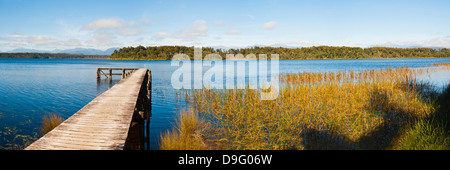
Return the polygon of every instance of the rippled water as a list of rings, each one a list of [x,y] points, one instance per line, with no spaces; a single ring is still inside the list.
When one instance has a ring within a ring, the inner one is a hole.
[[[126,61],[104,60],[60,59],[0,59],[0,146],[5,146],[11,142],[20,142],[13,138],[17,135],[32,135],[37,132],[44,114],[57,113],[67,118],[76,112],[119,80],[120,76],[116,77],[111,85],[106,81],[97,82],[96,75],[96,69],[100,67],[135,68],[150,68],[152,72],[152,113],[150,131],[151,149],[157,149],[157,142],[161,133],[171,128],[174,116],[184,105],[176,102],[177,95],[171,84],[171,75],[177,68],[170,65],[170,61]],[[365,60],[280,60],[279,73],[309,71],[330,71],[353,70],[371,69],[406,66],[411,67],[425,67],[435,63],[450,62],[450,59],[369,59]],[[439,86],[448,82],[450,78],[450,72],[437,72],[426,78]],[[204,67],[204,71],[210,67]]]

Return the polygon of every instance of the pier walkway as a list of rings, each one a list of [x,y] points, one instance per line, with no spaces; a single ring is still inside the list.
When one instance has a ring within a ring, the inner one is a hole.
[[[148,119],[148,114],[151,107],[151,71],[148,69],[136,69],[111,88],[96,98],[58,126],[27,147],[26,150],[113,150],[134,149],[127,146],[130,140],[130,129],[134,127],[135,122],[143,123],[145,119]],[[138,132],[140,140],[144,137],[143,132],[143,128],[139,128]],[[139,144],[138,148],[142,149],[144,144]]]

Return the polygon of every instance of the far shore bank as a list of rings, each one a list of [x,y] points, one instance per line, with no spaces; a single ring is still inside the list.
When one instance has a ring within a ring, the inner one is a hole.
[[[404,58],[357,58],[359,59],[351,58],[335,58],[329,59],[331,58],[317,59],[278,59],[281,60],[357,60],[374,59],[394,59],[392,60],[399,59],[435,59],[446,58],[450,58],[450,57],[420,57],[412,58],[406,57]],[[160,59],[128,59],[120,58],[122,59],[114,58],[109,58],[109,60],[117,60],[128,61],[126,60],[133,61],[139,61],[137,60],[144,61],[170,61],[172,60]],[[223,58],[223,60],[226,60],[226,58]]]
[[[88,55],[90,56],[86,56],[66,57],[60,57],[56,56],[48,57],[40,57],[42,58],[35,57],[1,57],[0,55],[0,59],[82,59],[103,60],[110,60],[131,61],[170,61],[172,60],[162,59],[142,59],[122,58],[112,58],[109,56],[100,56]],[[402,58],[357,58],[359,59],[351,58],[335,58],[329,59],[331,58],[315,59],[279,59],[282,60],[359,60],[388,59],[396,60],[411,59],[435,59],[446,58],[450,58],[450,57],[417,57],[413,58],[406,57]],[[227,58],[223,58],[224,61]]]

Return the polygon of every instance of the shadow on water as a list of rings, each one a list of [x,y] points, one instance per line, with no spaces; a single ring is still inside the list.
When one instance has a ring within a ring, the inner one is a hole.
[[[450,131],[450,127],[448,123],[449,121],[450,123],[450,85],[448,85],[444,90],[442,94],[438,97],[437,104],[438,105],[440,106],[438,111],[435,116],[437,118],[435,119],[442,120],[447,125],[445,130],[448,132]]]
[[[148,71],[143,81],[141,86],[136,104],[131,122],[130,127],[124,148],[126,150],[150,150],[150,122],[152,114],[151,109],[152,111],[152,86],[151,73],[152,72]]]
[[[97,79],[97,92],[100,93],[105,91],[105,89],[109,89],[115,85],[116,83],[120,82],[120,79],[111,79],[113,80],[106,79],[102,78],[104,79]]]
[[[138,114],[133,115],[133,117],[128,134],[128,136],[125,145],[125,150],[150,150],[150,125],[151,111],[150,113]]]
[[[428,121],[435,120],[442,121],[446,128],[447,133],[449,129],[448,123],[450,115],[450,85],[448,85],[441,94],[430,92],[429,91],[428,96],[421,96],[427,99],[434,99],[439,107],[435,112],[425,118],[416,116],[413,112],[404,110],[394,104],[387,102],[390,98],[386,91],[376,90],[371,94],[371,100],[370,105],[365,109],[379,115],[384,119],[384,122],[373,130],[367,133],[356,141],[351,141],[347,136],[334,133],[330,131],[307,128],[303,130],[304,134],[301,134],[304,140],[303,144],[305,149],[316,150],[330,149],[333,150],[352,150],[356,149],[369,150],[382,150],[391,148],[392,141],[402,134],[403,128],[409,124],[410,125],[414,126],[419,119]],[[429,90],[433,88],[428,86],[431,84],[419,84],[414,90],[419,93],[426,94],[425,90]],[[404,83],[403,86],[407,86]],[[410,90],[411,88],[405,89]]]

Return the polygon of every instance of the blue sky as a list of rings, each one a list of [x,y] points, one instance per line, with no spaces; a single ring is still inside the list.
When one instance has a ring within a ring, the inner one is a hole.
[[[88,48],[105,49],[113,47],[134,46],[141,45],[145,46],[174,45],[226,47],[243,47],[256,45],[300,47],[321,45],[369,47],[374,46],[405,47],[450,47],[450,0],[393,0],[389,1],[379,0],[374,1],[362,0],[355,1],[321,0],[300,1],[296,0],[232,0],[224,1],[214,0],[184,1],[157,0],[153,1],[127,0],[38,0],[0,0],[0,51],[8,51],[19,48],[46,50],[80,48]]]

